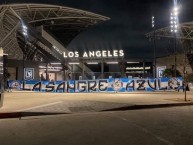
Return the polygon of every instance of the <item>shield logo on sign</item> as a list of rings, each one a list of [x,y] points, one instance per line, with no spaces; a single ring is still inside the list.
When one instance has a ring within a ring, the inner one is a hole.
[[[25,76],[25,80],[30,80],[34,79],[34,69],[32,68],[25,68],[24,71]]]

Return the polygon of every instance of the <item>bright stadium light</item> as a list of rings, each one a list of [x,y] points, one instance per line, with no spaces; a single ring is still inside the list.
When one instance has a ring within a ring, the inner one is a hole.
[[[154,16],[152,16],[152,28],[156,27],[155,26]]]
[[[27,30],[27,25],[26,27],[23,23],[22,26],[22,28],[26,30]]]
[[[171,23],[170,27],[171,29],[169,30],[173,33],[177,33],[178,32],[177,28],[178,22],[178,9],[179,11],[178,7],[174,7],[171,12],[170,21],[170,25]]]
[[[28,34],[28,30],[27,26],[23,23],[22,24],[22,32],[24,36],[27,36]]]
[[[174,7],[173,11],[176,12],[178,12],[179,8],[177,7],[178,6]]]

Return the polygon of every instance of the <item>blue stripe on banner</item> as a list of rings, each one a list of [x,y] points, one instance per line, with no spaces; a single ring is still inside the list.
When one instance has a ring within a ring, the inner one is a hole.
[[[39,91],[39,88],[41,92],[46,92],[46,90],[53,90],[52,92],[63,92],[63,86],[65,89],[65,93],[67,90],[68,83],[73,88],[74,88],[74,84],[75,82],[75,92],[82,92],[83,87],[81,87],[81,86],[85,86],[86,88],[87,89],[83,92],[88,92],[88,82],[90,81],[92,82],[89,89],[90,89],[89,92],[114,92],[112,91],[125,92],[138,91],[137,89],[141,84],[141,89],[145,88],[146,91],[157,91],[153,89],[150,87],[154,87],[154,81],[156,81],[157,87],[161,87],[156,89],[159,90],[174,90],[178,88],[183,90],[182,81],[183,81],[182,77],[177,77],[179,78],[161,78],[157,79],[153,78],[145,79],[136,79],[120,78],[116,78],[93,80],[88,80],[80,81],[84,83],[78,83],[79,81],[80,80],[60,81],[56,81],[52,82],[48,81],[28,80],[24,81],[25,87],[25,89],[30,89],[34,88],[34,85],[40,83],[40,85],[37,85],[35,90],[33,91]],[[7,85],[11,88],[17,89],[19,90],[24,89],[20,87],[24,85],[22,80],[9,80]],[[57,91],[56,90],[59,84],[61,84],[60,89]],[[73,93],[74,89],[69,89],[69,92]],[[80,88],[79,90],[78,85],[79,84],[80,84]],[[95,87],[96,91],[92,91]],[[104,91],[100,91],[100,89],[104,89]],[[144,85],[140,83],[144,82],[145,81]],[[134,87],[134,91],[132,88],[129,87]],[[150,83],[149,85],[148,83],[148,79]],[[64,84],[65,86],[62,85]],[[41,84],[41,89],[40,87]],[[127,91],[126,89],[127,86]],[[54,85],[54,89],[53,88]]]
[[[156,91],[154,89],[150,88],[146,88],[146,91]]]
[[[126,88],[122,88],[118,91],[121,92],[125,92],[126,90]]]
[[[115,90],[113,88],[109,88],[108,87],[107,91],[111,92]]]
[[[125,91],[129,92],[133,92],[134,90],[130,88],[129,88]]]
[[[128,78],[121,78],[119,79],[123,82],[128,82]]]
[[[114,82],[115,79],[114,78],[110,78],[108,81],[109,83]]]

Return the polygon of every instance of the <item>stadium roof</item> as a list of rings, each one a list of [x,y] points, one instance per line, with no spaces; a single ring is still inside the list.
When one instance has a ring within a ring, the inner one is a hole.
[[[176,38],[186,40],[193,40],[193,22],[187,22],[185,23],[179,24],[178,27],[178,32],[176,34]],[[171,33],[170,28],[171,27],[166,27],[164,28],[163,28],[155,30],[155,36],[158,37],[163,37],[174,38],[174,33]],[[146,36],[147,37],[149,38],[154,37],[154,31],[147,33]]]
[[[34,60],[34,57],[41,58],[45,60],[54,59],[61,59],[57,51],[53,49],[51,44],[47,41],[40,35],[38,33],[37,29],[39,26],[43,26],[44,30],[53,36],[59,42],[65,47],[69,44],[71,40],[75,37],[81,32],[90,26],[97,24],[104,21],[108,20],[110,18],[104,16],[81,10],[62,6],[55,5],[41,4],[33,4],[27,3],[29,4],[12,4],[0,5],[0,47],[4,48],[4,53],[8,54],[9,58],[16,59],[22,59],[24,50],[26,59]],[[28,36],[23,35],[23,30],[22,26],[27,26]],[[27,36],[28,41],[25,40]]]

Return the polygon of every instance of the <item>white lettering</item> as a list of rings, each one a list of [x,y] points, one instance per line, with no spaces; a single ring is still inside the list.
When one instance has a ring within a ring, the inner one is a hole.
[[[108,57],[112,57],[112,55],[110,51],[108,51]]]
[[[83,57],[88,57],[88,56],[86,52],[84,52]]]
[[[74,57],[74,53],[73,52],[69,52],[68,55],[70,57]]]
[[[63,57],[67,58],[68,56],[67,57],[66,52],[63,52]]]
[[[102,51],[102,55],[103,57],[107,57],[107,51]]]
[[[79,57],[79,54],[76,50],[75,53],[75,57]]]
[[[119,56],[124,56],[124,51],[123,50],[119,50]]]
[[[96,55],[97,57],[101,57],[101,52],[100,51],[96,51]]]
[[[93,51],[89,51],[89,57],[94,57],[95,56],[95,52]]]
[[[113,53],[114,57],[117,57],[118,55],[118,50],[114,50]]]
[[[90,58],[95,57],[119,57],[117,56],[123,57],[124,55],[124,51],[122,50],[112,50],[114,51],[107,50],[109,51],[104,50],[102,51],[94,51],[84,52],[82,57],[92,57]],[[79,52],[77,51],[74,52],[70,51],[67,53],[68,52],[63,52],[63,56],[64,58],[71,57],[69,58],[76,57],[76,58],[80,57]]]

